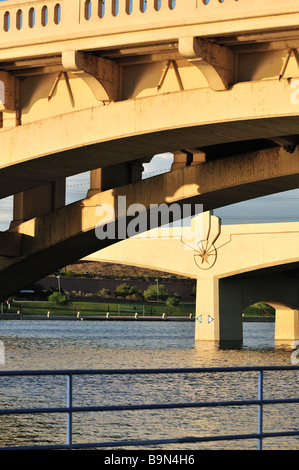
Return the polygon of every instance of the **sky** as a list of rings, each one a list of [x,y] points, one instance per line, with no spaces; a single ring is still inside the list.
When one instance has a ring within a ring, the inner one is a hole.
[[[214,210],[214,214],[221,218],[223,224],[263,223],[264,222],[286,222],[299,221],[299,189],[289,191],[236,204]],[[66,179],[66,203],[69,204],[85,197],[89,187],[89,171]],[[148,178],[169,171],[174,157],[169,153],[155,155],[149,164],[144,164],[143,178]],[[0,230],[3,231],[9,229],[9,224],[12,218],[13,204],[13,196],[0,200]]]

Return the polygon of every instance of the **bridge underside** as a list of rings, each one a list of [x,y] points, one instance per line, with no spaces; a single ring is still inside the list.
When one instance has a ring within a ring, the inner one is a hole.
[[[212,91],[207,88],[177,92],[112,103],[107,106],[97,106],[26,123],[20,126],[2,129],[0,133],[1,156],[0,171],[0,197],[5,197],[31,188],[61,180],[69,176],[94,169],[108,167],[126,162],[145,161],[159,153],[185,151],[190,153],[201,152],[205,155],[205,161],[217,160],[275,146],[281,146],[293,150],[299,141],[298,132],[299,119],[296,105],[291,103],[292,89],[288,83],[270,80],[266,85],[259,82],[238,84],[227,92],[219,93]],[[278,96],[277,101],[273,100],[272,96]],[[265,98],[265,87],[268,91]]]
[[[219,300],[219,339],[223,341],[242,341],[242,318],[240,314],[245,308],[257,302],[264,302],[274,307],[276,311],[275,316],[275,326],[274,339],[276,345],[283,345],[290,347],[294,341],[299,340],[299,298],[298,293],[299,263],[295,263],[288,267],[287,265],[258,271],[219,280],[218,290]]]
[[[276,148],[184,167],[159,176],[128,185],[97,193],[90,197],[54,211],[46,215],[34,218],[18,225],[3,234],[6,238],[6,246],[2,245],[0,297],[5,298],[31,282],[36,281],[55,270],[79,259],[100,249],[107,244],[118,242],[117,234],[114,240],[99,241],[95,235],[95,228],[103,223],[95,210],[100,204],[107,204],[114,209],[116,219],[112,218],[111,223],[121,217],[118,213],[119,196],[125,197],[125,214],[136,202],[143,205],[145,211],[149,211],[154,204],[158,205],[162,202],[169,204],[189,204],[194,212],[195,204],[202,204],[204,211],[283,190],[298,187],[299,179],[299,149],[292,154],[278,147]],[[9,247],[11,251],[10,257],[5,256]],[[183,212],[179,212],[179,218]]]

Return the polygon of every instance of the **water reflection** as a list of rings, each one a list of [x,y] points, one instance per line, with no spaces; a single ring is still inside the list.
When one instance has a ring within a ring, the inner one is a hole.
[[[226,345],[209,342],[194,342],[194,323],[119,322],[1,321],[0,326],[0,338],[5,346],[5,363],[0,369],[49,369],[176,368],[263,365],[290,365],[291,349],[287,347],[277,348],[274,343],[274,324],[268,323],[263,324],[245,323],[243,345]],[[257,375],[251,371],[241,376],[237,373],[196,374],[147,376],[123,376],[75,377],[74,382],[74,404],[120,404],[240,399],[256,398]],[[231,433],[256,432],[257,408],[253,406],[248,408],[212,409],[157,410],[137,412],[115,412],[79,414],[74,418],[74,441],[78,442],[158,438]],[[50,378],[25,377],[0,379],[0,407],[33,406],[65,406],[65,379],[61,377]],[[1,417],[0,423],[1,429],[0,445],[32,443],[65,443],[65,417],[52,415],[40,417]],[[289,397],[298,396],[298,384],[296,373],[265,374],[265,396],[276,396]],[[271,413],[265,415],[265,430],[280,430],[284,427],[296,429],[298,416],[296,405],[288,407],[272,407]],[[182,446],[183,449],[202,448],[255,448],[256,442],[244,441]],[[299,448],[298,439],[273,441],[274,448]]]

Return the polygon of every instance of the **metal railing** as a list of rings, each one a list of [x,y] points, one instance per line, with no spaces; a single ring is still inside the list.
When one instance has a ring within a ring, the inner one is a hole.
[[[256,448],[262,451],[263,441],[266,438],[292,437],[299,436],[299,429],[287,431],[269,432],[263,432],[263,410],[266,405],[299,403],[299,398],[264,399],[263,392],[263,376],[265,371],[299,371],[299,366],[270,366],[262,367],[257,366],[253,367],[227,367],[172,369],[154,369],[86,370],[56,370],[0,371],[0,377],[25,376],[66,376],[66,407],[12,408],[0,409],[0,415],[28,415],[48,413],[62,413],[67,415],[66,434],[66,443],[49,445],[0,447],[0,450],[8,449],[19,450],[27,449],[32,450],[67,449],[99,448],[164,445],[171,444],[179,444],[256,439],[258,443]],[[234,400],[195,402],[126,405],[90,406],[73,406],[73,377],[87,375],[135,375],[182,374],[223,373],[236,372],[257,372],[257,398],[249,400]],[[73,443],[73,413],[93,412],[171,409],[230,407],[242,407],[256,405],[258,409],[257,420],[257,433],[252,433],[204,436],[197,436],[174,438],[142,440],[115,441],[83,443]]]

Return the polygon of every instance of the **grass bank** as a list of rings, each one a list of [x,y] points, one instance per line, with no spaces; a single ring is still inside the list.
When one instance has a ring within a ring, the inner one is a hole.
[[[21,311],[23,315],[45,315],[49,312],[56,315],[65,315],[76,316],[78,312],[83,315],[105,315],[108,311],[112,315],[121,315],[125,316],[130,315],[134,315],[135,310],[139,315],[152,316],[160,316],[164,313],[173,316],[184,316],[188,317],[190,313],[195,314],[195,305],[191,304],[183,304],[176,307],[170,311],[165,303],[157,303],[153,302],[147,303],[132,303],[128,304],[103,302],[74,302],[69,306],[57,306],[55,303],[47,301],[13,301],[9,312],[14,313]]]
[[[47,301],[27,301],[23,300],[12,302],[9,312],[14,313],[21,311],[23,315],[46,315],[49,311],[53,314],[58,315],[65,315],[76,316],[79,311],[83,315],[105,315],[108,311],[112,315],[124,315],[122,316],[133,315],[136,310],[139,315],[151,316],[160,316],[164,313],[173,316],[184,316],[189,317],[190,313],[195,314],[195,304],[182,304],[170,310],[165,303],[147,302],[149,303],[125,303],[93,302],[74,301],[70,306],[58,307],[55,303]],[[275,316],[275,309],[264,303],[260,302],[250,306],[243,310],[242,314],[247,317],[271,316]],[[6,314],[6,307],[4,311]]]

